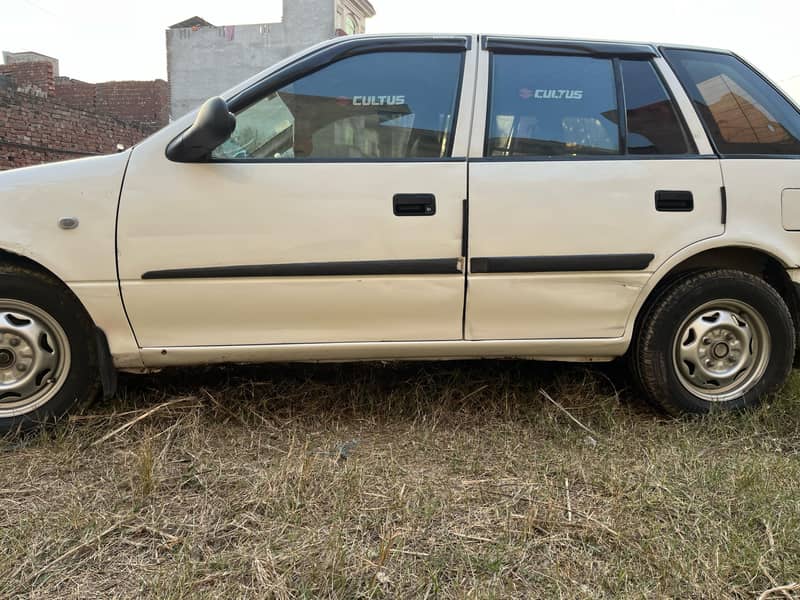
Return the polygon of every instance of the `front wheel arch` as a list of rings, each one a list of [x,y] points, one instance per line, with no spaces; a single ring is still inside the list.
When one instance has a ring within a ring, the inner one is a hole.
[[[6,265],[18,268],[22,270],[36,273],[50,280],[52,284],[57,285],[73,297],[76,302],[82,307],[85,318],[92,324],[95,334],[96,356],[96,362],[94,366],[97,370],[101,381],[104,398],[109,398],[115,394],[117,387],[117,372],[115,368],[107,337],[104,331],[96,325],[89,312],[81,301],[61,278],[52,271],[40,263],[26,256],[0,248],[0,265]]]

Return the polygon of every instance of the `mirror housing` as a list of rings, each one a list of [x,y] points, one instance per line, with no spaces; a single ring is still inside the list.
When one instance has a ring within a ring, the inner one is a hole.
[[[229,110],[226,101],[220,97],[213,97],[206,101],[201,107],[192,125],[176,138],[167,146],[166,155],[168,159],[177,162],[197,162],[207,157],[210,152],[229,139],[236,126],[236,117]]]

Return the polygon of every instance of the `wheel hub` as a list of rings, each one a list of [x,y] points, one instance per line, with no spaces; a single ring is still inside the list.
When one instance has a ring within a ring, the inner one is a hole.
[[[724,401],[737,397],[753,386],[765,369],[769,356],[769,334],[763,319],[750,307],[738,301],[729,300],[710,303],[695,311],[679,328],[675,344],[675,361],[679,378],[692,393],[711,401]]]
[[[0,369],[6,369],[13,366],[16,357],[12,351],[7,349],[0,349]]]
[[[41,405],[56,393],[67,374],[70,362],[68,342],[62,328],[51,316],[37,307],[20,301],[0,299],[0,416],[7,416],[27,412]]]

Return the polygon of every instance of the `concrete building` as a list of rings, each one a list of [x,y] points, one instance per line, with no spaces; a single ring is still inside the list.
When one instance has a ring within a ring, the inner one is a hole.
[[[215,26],[197,16],[174,25],[166,31],[167,57],[171,104],[170,113],[172,118],[177,118],[196,107],[206,99],[223,91],[296,52],[332,37],[365,32],[365,21],[376,14],[369,0],[283,0],[283,20],[279,23]]]

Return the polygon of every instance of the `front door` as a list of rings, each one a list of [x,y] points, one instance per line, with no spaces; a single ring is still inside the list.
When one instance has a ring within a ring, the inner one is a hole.
[[[176,164],[163,157],[165,144],[181,130],[153,137],[133,152],[121,198],[118,232],[119,266],[123,299],[140,347],[157,347],[461,339],[464,293],[462,246],[462,207],[466,192],[466,131],[456,136],[458,105],[469,113],[472,90],[462,90],[461,79],[468,46],[466,38],[460,49],[453,44],[428,50],[418,42],[407,52],[397,45],[389,52],[373,51],[332,58],[329,64],[265,92],[238,113],[235,134],[204,163]]]
[[[488,88],[488,111],[476,107],[476,117],[489,114],[480,155],[470,159],[470,218],[469,241],[470,268],[466,317],[466,339],[528,339],[613,338],[622,336],[636,300],[653,272],[674,253],[694,242],[724,233],[719,162],[713,154],[701,155],[683,123],[668,88],[647,47],[529,44],[490,38],[481,60],[481,75]],[[475,131],[484,131],[483,123],[476,121]]]

